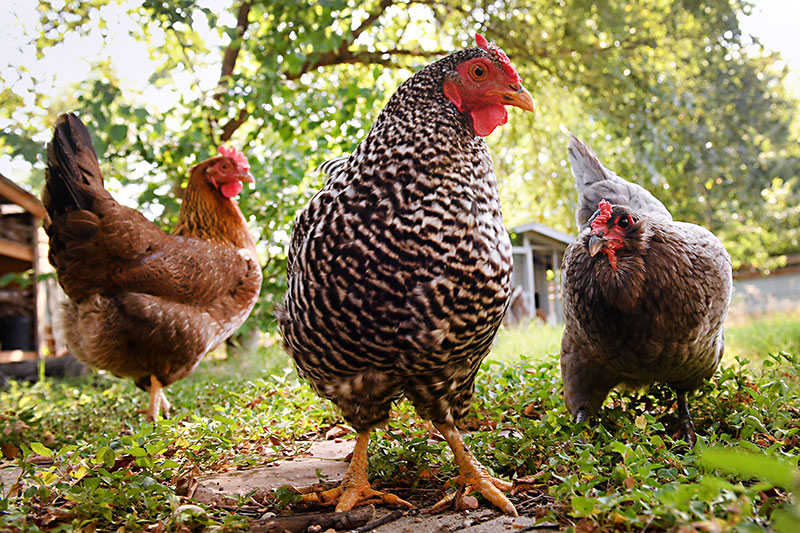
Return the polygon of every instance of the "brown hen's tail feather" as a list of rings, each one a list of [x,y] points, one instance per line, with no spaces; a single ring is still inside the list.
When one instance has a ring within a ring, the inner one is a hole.
[[[47,160],[46,181],[43,196],[43,204],[51,218],[56,214],[62,214],[76,209],[87,210],[91,209],[97,190],[103,188],[103,177],[95,151],[87,128],[74,113],[66,113],[59,116],[57,120],[52,141],[47,146]]]

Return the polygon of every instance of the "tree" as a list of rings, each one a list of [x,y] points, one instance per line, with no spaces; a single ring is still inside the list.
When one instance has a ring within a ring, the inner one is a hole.
[[[476,30],[504,47],[540,106],[535,118],[518,115],[489,139],[509,225],[534,220],[574,232],[575,192],[566,160],[567,131],[585,137],[612,169],[652,189],[679,218],[707,225],[722,236],[738,264],[755,262],[768,267],[771,254],[800,252],[796,234],[789,243],[776,237],[798,216],[794,211],[800,155],[790,129],[797,121],[796,104],[784,94],[778,58],[746,51],[736,16],[749,8],[745,0],[631,0],[627,2],[569,0],[481,0],[470,4],[455,0],[330,0],[308,3],[303,10],[292,0],[233,0],[225,10],[213,10],[205,0],[155,1],[130,6],[122,0],[95,0],[91,2],[68,1],[60,10],[43,1],[37,34],[30,36],[40,56],[62,45],[68,36],[102,30],[107,14],[122,7],[135,28],[131,33],[162,61],[151,78],[132,91],[119,81],[124,66],[101,62],[87,81],[50,97],[22,63],[7,66],[18,76],[0,95],[0,151],[24,158],[34,165],[31,187],[40,187],[46,133],[58,113],[73,108],[88,122],[108,174],[138,185],[138,203],[161,223],[169,224],[177,214],[181,182],[192,164],[212,154],[218,143],[232,143],[246,151],[258,183],[239,200],[257,236],[265,277],[263,297],[254,319],[264,327],[271,321],[271,309],[284,290],[286,248],[292,217],[322,183],[314,167],[327,158],[352,151],[396,86],[415,69],[455,49],[473,45]],[[158,109],[145,97],[150,86],[180,93],[168,109]],[[209,85],[203,75],[214,67],[219,74]],[[24,95],[26,86],[33,87],[33,99]]]

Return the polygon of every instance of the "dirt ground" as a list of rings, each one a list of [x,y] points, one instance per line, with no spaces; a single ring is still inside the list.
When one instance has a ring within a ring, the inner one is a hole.
[[[254,491],[272,491],[283,485],[289,485],[299,490],[313,485],[318,482],[317,469],[328,476],[327,482],[338,483],[345,473],[348,465],[347,458],[353,447],[353,440],[336,439],[327,441],[312,442],[306,453],[249,470],[223,473],[201,477],[194,497],[199,501],[212,501],[220,497],[242,495]],[[460,531],[471,533],[538,531],[558,531],[549,527],[535,526],[535,507],[529,516],[519,501],[513,500],[522,516],[516,517],[506,516],[484,505],[475,510],[458,512],[450,511],[435,515],[427,514],[422,509],[414,509],[396,518],[398,513],[393,513],[391,521],[368,531],[383,533],[440,533]],[[417,495],[393,492],[417,505],[426,499]],[[377,506],[375,520],[385,517],[393,511],[385,506]],[[314,512],[333,511],[329,508],[318,508]]]
[[[345,474],[348,464],[347,457],[352,450],[355,441],[343,439],[310,442],[306,452],[247,470],[227,472],[197,478],[193,494],[194,499],[200,503],[216,505],[248,493],[270,494],[276,489],[285,485],[301,490],[318,483],[317,470],[326,475],[328,483],[338,483]],[[416,505],[415,509],[401,512],[379,504],[367,523],[352,531],[374,531],[380,533],[444,533],[455,532],[478,533],[540,531],[550,532],[558,530],[544,525],[534,526],[536,510],[541,503],[530,500],[523,495],[511,498],[521,516],[517,517],[506,516],[483,504],[475,510],[459,511],[449,511],[434,515],[425,513],[424,509],[436,501],[438,495],[426,494],[422,491],[404,491],[393,490],[392,492]],[[0,471],[3,488],[7,489],[16,481],[20,472],[18,467],[7,464]],[[258,510],[259,506],[254,504],[251,518],[260,520],[253,523],[253,531],[270,531],[256,527],[266,519],[279,517],[263,516]],[[309,507],[308,514],[332,513],[333,508]],[[376,520],[390,520],[376,527]],[[305,512],[294,515],[301,519],[305,517]],[[315,529],[321,533],[325,529]]]

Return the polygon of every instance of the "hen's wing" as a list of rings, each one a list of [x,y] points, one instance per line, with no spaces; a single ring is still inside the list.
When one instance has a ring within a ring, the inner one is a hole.
[[[299,252],[299,248],[306,242],[308,233],[312,230],[314,223],[313,213],[320,208],[320,204],[329,202],[336,194],[339,188],[330,185],[318,191],[308,204],[298,213],[294,225],[287,257],[287,270],[292,273],[295,259]],[[326,182],[346,182],[348,178],[346,167],[347,162],[351,157],[351,153],[322,162],[315,170],[326,176]]]
[[[324,174],[328,177],[330,177],[339,172],[339,171],[347,162],[351,156],[350,154],[346,154],[323,162],[315,170]]]
[[[663,221],[672,221],[672,216],[663,204],[644,188],[621,178],[602,164],[590,148],[573,135],[569,140],[568,154],[573,174],[575,178],[578,191],[578,200],[577,221],[581,229],[586,227],[590,218],[598,208],[599,202],[604,199],[615,205],[625,205],[652,218]]]

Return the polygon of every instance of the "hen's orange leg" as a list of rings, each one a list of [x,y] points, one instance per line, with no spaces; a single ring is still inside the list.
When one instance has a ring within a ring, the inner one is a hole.
[[[163,387],[160,392],[161,400],[160,399],[161,410],[165,418],[169,418],[171,406],[171,404],[168,400],[164,392]]]
[[[367,474],[367,466],[368,462],[367,449],[369,438],[369,431],[358,432],[350,464],[341,484],[337,487],[318,493],[307,494],[303,496],[304,501],[330,505],[336,503],[336,512],[345,512],[373,498],[378,498],[382,503],[414,507],[410,503],[394,495],[374,490],[368,483]]]
[[[151,375],[151,384],[149,389],[150,397],[149,407],[147,412],[149,420],[156,421],[160,412],[163,412],[165,418],[168,418],[171,405],[167,399],[163,390],[163,386],[155,375]]]
[[[459,484],[466,485],[466,493],[477,491],[485,498],[505,513],[514,516],[519,516],[514,506],[502,491],[509,491],[513,487],[512,483],[491,477],[485,467],[477,460],[464,443],[460,433],[454,424],[444,424],[434,423],[435,427],[442,433],[453,452],[455,461],[459,468],[459,475],[454,481]],[[453,500],[456,493],[447,496],[433,507],[436,510],[440,509]]]

